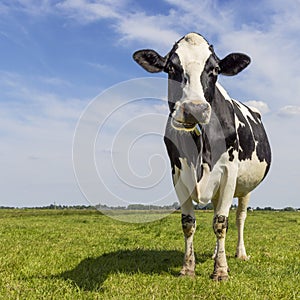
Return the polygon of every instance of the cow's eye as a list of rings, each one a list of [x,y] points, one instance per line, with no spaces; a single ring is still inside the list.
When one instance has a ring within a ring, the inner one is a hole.
[[[216,76],[218,75],[220,71],[220,67],[218,66],[217,66],[213,68],[212,73],[215,77]]]

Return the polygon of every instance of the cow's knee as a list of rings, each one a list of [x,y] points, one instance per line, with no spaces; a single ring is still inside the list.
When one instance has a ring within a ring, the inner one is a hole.
[[[185,237],[189,237],[194,234],[194,233],[196,229],[196,220],[193,216],[189,215],[182,214],[182,220],[181,218],[183,232],[184,232]]]
[[[216,215],[214,218],[213,222],[213,226],[214,232],[217,238],[225,238],[227,230],[228,230],[228,217],[227,217],[223,215]]]

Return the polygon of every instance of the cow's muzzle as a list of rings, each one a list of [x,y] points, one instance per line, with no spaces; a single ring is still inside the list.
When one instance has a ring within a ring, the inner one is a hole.
[[[203,125],[208,123],[210,119],[211,113],[211,107],[208,102],[198,101],[188,101],[180,102],[178,101],[175,106],[175,110],[172,114],[172,126],[176,129],[185,130],[189,131],[194,129],[197,124]]]

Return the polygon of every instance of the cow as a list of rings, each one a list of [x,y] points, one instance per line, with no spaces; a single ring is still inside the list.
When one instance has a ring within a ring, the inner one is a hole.
[[[231,53],[221,60],[216,54],[213,47],[202,35],[193,32],[186,35],[176,42],[170,52],[163,57],[155,51],[148,49],[136,51],[133,55],[133,59],[148,72],[153,73],[165,71],[168,75],[168,103],[170,111],[165,131],[164,141],[171,164],[173,184],[181,207],[181,219],[185,242],[185,251],[183,265],[179,275],[195,276],[195,261],[193,239],[196,228],[196,222],[193,201],[203,206],[211,201],[214,207],[213,228],[216,238],[216,245],[214,255],[214,270],[210,277],[216,281],[227,280],[229,271],[225,251],[225,240],[228,227],[228,218],[233,199],[238,197],[238,205],[236,213],[236,223],[238,230],[238,241],[236,251],[236,257],[243,260],[248,260],[245,247],[243,235],[248,203],[251,192],[265,177],[269,170],[271,162],[271,149],[261,118],[259,111],[231,98],[217,80],[219,74],[229,76],[236,75],[247,67],[251,60],[246,54],[238,53]]]

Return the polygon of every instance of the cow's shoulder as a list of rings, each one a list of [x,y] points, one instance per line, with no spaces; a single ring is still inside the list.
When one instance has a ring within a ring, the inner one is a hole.
[[[203,156],[203,162],[207,163],[212,170],[218,163],[222,157],[222,165],[225,161],[229,162],[234,160],[233,152],[237,150],[237,135],[235,123],[235,114],[233,105],[231,99],[223,87],[217,83],[216,85],[215,96],[212,102],[210,103],[212,108],[212,113],[210,123],[204,126],[203,135],[203,143],[204,147]]]

